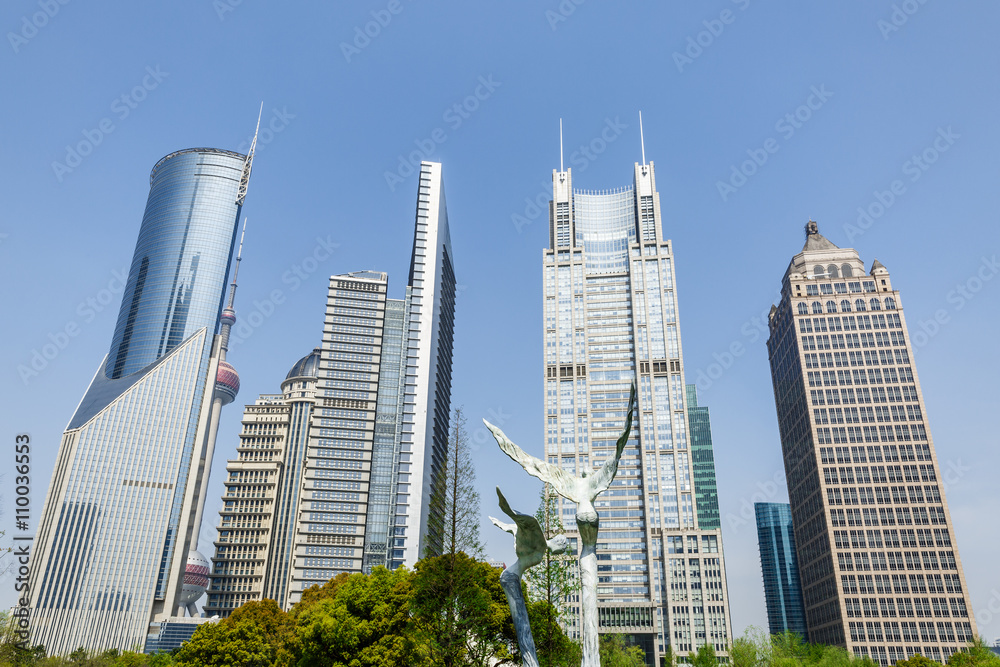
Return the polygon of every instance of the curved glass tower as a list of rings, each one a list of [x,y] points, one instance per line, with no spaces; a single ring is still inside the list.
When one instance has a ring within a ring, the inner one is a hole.
[[[174,348],[200,328],[207,327],[213,333],[220,314],[224,292],[220,289],[228,273],[239,211],[236,196],[246,156],[229,151],[199,148],[175,152],[163,158],[154,166],[150,178],[150,191],[105,371],[107,378],[116,379],[138,372]]]
[[[230,151],[198,148],[172,153],[158,162],[152,171],[150,191],[111,347],[64,434],[32,554],[30,586],[32,614],[31,644],[44,644],[50,655],[64,653],[81,646],[90,650],[133,649],[143,644],[151,618],[171,615],[178,605],[186,561],[212,451],[213,396],[225,344],[214,344],[251,158]]]

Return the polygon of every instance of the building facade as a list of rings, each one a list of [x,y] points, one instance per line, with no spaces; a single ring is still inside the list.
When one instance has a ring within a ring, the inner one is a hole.
[[[672,243],[664,237],[653,164],[635,164],[633,185],[601,193],[573,190],[571,170],[553,171],[553,197],[550,207],[550,247],[543,252],[545,443],[547,461],[575,474],[592,471],[613,454],[616,439],[623,428],[630,384],[636,381],[639,401],[631,438],[622,456],[614,484],[595,503],[602,519],[598,542],[598,598],[600,631],[622,633],[646,649],[648,663],[656,666],[669,645],[675,653],[685,654],[708,642],[724,656],[731,636],[721,530],[702,528],[696,508],[692,455]],[[565,526],[574,528],[574,504],[560,498],[560,508]],[[569,634],[579,636],[579,618],[569,623]]]
[[[218,331],[227,277],[252,158],[229,151],[199,148],[175,152],[161,159],[151,171],[149,194],[111,346],[65,431],[45,503],[31,564],[31,644],[43,644],[51,655],[82,647],[93,650],[142,648],[152,620],[172,616],[180,605],[187,561],[211,456],[210,435],[217,377],[226,374]],[[237,381],[227,376],[222,383],[228,386]]]
[[[782,299],[770,312],[768,349],[810,641],[839,645],[886,666],[918,653],[941,662],[973,638],[976,629],[918,378],[899,290],[893,289],[889,273],[876,259],[867,273],[856,250],[839,248],[821,235],[815,222],[809,221],[804,249],[794,256],[782,280]]]
[[[412,564],[441,541],[427,505],[447,450],[455,286],[446,213],[438,163],[424,163],[421,171],[411,269],[405,299],[388,299],[388,274],[364,270],[330,278],[321,346],[295,364],[284,381],[281,395],[262,395],[254,405],[246,406],[237,459],[230,461],[206,613],[226,616],[249,600],[274,599],[286,610],[301,599],[302,591],[344,572],[367,572],[379,565],[391,568]]]
[[[690,441],[696,509],[699,527],[703,529],[721,529],[721,523],[718,500],[717,484],[709,408],[698,404],[696,384],[687,384],[686,392],[690,430]]]
[[[804,639],[808,640],[795,545],[790,505],[786,503],[758,503],[754,504],[766,606],[770,633],[796,632]]]

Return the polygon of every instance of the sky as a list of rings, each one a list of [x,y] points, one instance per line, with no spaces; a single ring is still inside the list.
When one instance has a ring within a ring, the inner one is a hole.
[[[30,509],[33,529],[43,505],[62,432],[108,349],[155,162],[174,150],[202,146],[245,151],[263,100],[261,131],[244,213],[249,220],[236,307],[243,324],[228,357],[241,375],[241,394],[222,416],[200,547],[209,556],[226,459],[234,457],[242,404],[278,389],[288,369],[320,341],[328,275],[363,269],[388,271],[391,298],[403,298],[412,240],[419,159],[442,161],[458,289],[452,404],[468,414],[489,558],[511,559],[510,537],[489,524],[498,484],[518,510],[533,512],[541,485],[504,456],[478,421],[487,418],[528,451],[540,456],[543,443],[541,269],[553,169],[559,168],[559,118],[564,126],[564,158],[577,188],[594,190],[628,186],[641,151],[638,117],[641,110],[646,159],[655,163],[665,234],[674,244],[685,372],[711,411],[733,631],[767,625],[752,502],[787,500],[766,347],[766,315],[810,217],[831,242],[858,249],[867,266],[877,257],[890,271],[917,347],[916,362],[979,630],[988,640],[1000,635],[1000,550],[997,428],[1000,279],[998,78],[1000,6],[981,1],[896,0],[801,3],[745,0],[675,3],[542,0],[538,3],[375,1],[344,3],[265,3],[258,0],[206,0],[159,3],[11,0],[0,7],[0,68],[4,102],[0,108],[0,292],[3,331],[0,348],[0,530],[15,536],[14,442],[23,433],[31,440]],[[0,606],[12,605],[14,580],[0,580]]]

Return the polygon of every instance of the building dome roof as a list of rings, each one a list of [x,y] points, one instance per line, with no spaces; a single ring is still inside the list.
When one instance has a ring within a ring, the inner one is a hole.
[[[310,353],[295,363],[286,376],[286,380],[298,377],[319,377],[319,366],[321,350],[317,348]]]

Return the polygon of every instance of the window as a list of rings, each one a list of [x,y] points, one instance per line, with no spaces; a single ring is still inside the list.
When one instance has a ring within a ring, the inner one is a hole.
[[[804,303],[799,303],[797,308],[800,315],[808,314],[808,308],[806,304]]]
[[[812,303],[812,314],[822,314],[823,310],[822,306],[820,302],[817,301]]]
[[[851,306],[849,301],[847,300],[842,300],[840,303],[840,308],[842,312],[851,312]]]
[[[832,264],[827,267],[827,272],[830,278],[838,278],[839,274],[837,266]]]
[[[853,270],[850,265],[845,263],[841,267],[841,271],[842,277],[853,277]]]
[[[831,300],[826,302],[826,313],[837,313],[837,308],[835,302]]]
[[[892,297],[887,297],[885,300],[885,310],[896,310],[896,303]]]
[[[855,302],[855,307],[858,312],[863,312],[867,310],[865,302],[863,299],[857,299]]]
[[[870,301],[871,310],[876,311],[881,310],[881,303],[880,299],[876,298],[872,298]]]

